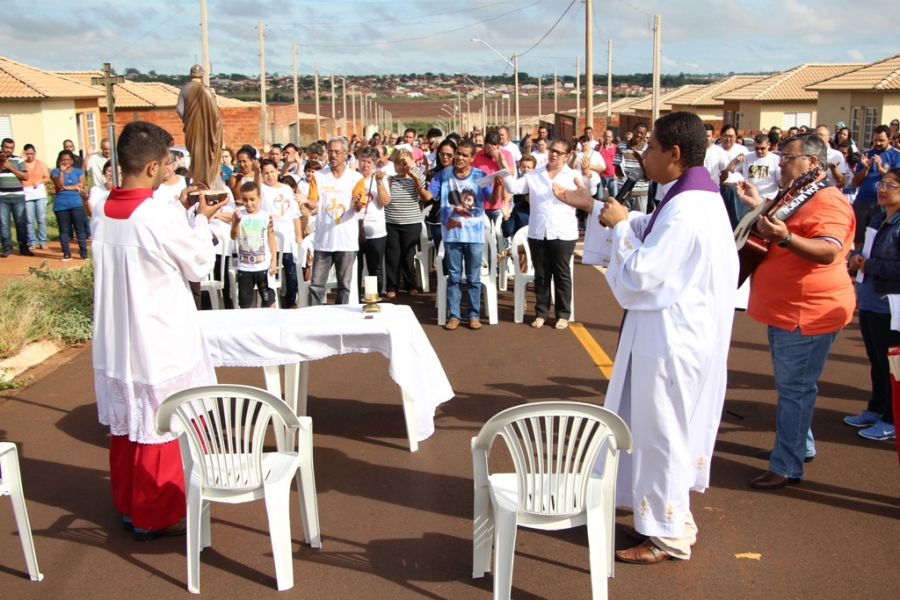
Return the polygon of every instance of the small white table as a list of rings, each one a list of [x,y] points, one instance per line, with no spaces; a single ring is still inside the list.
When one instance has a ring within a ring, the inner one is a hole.
[[[418,450],[418,442],[431,436],[434,431],[433,419],[437,405],[451,399],[454,394],[439,360],[410,307],[382,303],[380,313],[374,313],[371,319],[365,318],[359,306],[324,306],[304,308],[299,310],[249,309],[238,311],[203,311],[198,313],[198,319],[215,367],[263,367],[268,391],[281,398],[280,366],[285,370],[285,400],[299,416],[305,416],[307,411],[308,362],[340,354],[378,352],[390,360],[389,374],[400,387],[410,451]]]

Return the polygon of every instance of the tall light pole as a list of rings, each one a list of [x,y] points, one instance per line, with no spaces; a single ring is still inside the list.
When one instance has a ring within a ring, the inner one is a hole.
[[[349,132],[347,126],[347,108],[346,85],[346,78],[341,76],[342,88],[342,100],[343,104],[342,117],[345,123],[344,128],[344,135],[349,138]]]
[[[654,17],[654,37],[653,60],[653,77],[652,100],[652,122],[654,123],[659,118],[660,104],[660,63],[661,41],[661,16],[657,13]]]
[[[611,116],[612,94],[612,42],[611,38],[608,42],[608,65],[607,88],[606,126],[605,129],[611,129]]]
[[[201,30],[202,60],[202,64],[204,71],[203,83],[209,87],[210,68],[208,45],[208,25],[206,0],[200,0]]]
[[[513,53],[513,60],[511,61],[501,54],[489,44],[483,40],[476,38],[472,38],[473,42],[484,44],[493,51],[511,66],[513,67],[514,71],[515,95],[515,126],[516,136],[519,136],[520,121],[519,102],[519,94],[518,61],[518,57],[517,53]]]
[[[592,36],[592,0],[586,0],[585,6],[586,16],[586,24],[585,28],[586,36],[586,59],[585,64],[586,74],[585,87],[586,91],[585,116],[585,126],[593,127],[593,59]]]
[[[267,143],[267,134],[268,124],[267,120],[266,95],[265,63],[264,40],[264,33],[263,20],[258,20],[259,38],[260,77],[261,109],[260,117],[261,119],[261,136],[263,149]]]
[[[332,70],[330,77],[331,89],[331,117],[332,121],[331,136],[337,136],[336,125],[336,104],[335,95],[336,95],[335,88],[335,78]]]
[[[357,128],[356,113],[356,102],[355,98],[356,94],[351,90],[351,106],[352,114],[353,132],[355,135],[359,135],[359,132]]]
[[[317,62],[314,62],[314,86],[315,96],[316,118],[316,133],[315,137],[317,141],[321,135],[321,118],[320,107],[319,84],[319,79]]]
[[[293,86],[293,93],[295,108],[295,117],[297,125],[297,138],[296,142],[299,143],[299,133],[300,129],[299,110],[298,83],[296,59],[296,42],[292,42],[292,64]],[[296,141],[292,139],[291,142]]]

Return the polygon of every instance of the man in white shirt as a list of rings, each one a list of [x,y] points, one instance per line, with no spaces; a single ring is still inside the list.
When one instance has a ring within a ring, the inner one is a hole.
[[[99,421],[110,428],[110,477],[114,506],[124,517],[125,528],[133,528],[136,540],[146,541],[161,535],[183,535],[186,506],[184,480],[179,443],[172,435],[159,435],[156,429],[156,412],[160,403],[171,395],[188,388],[216,383],[215,371],[201,333],[189,282],[202,280],[213,267],[215,254],[208,219],[224,205],[200,203],[192,226],[185,217],[185,208],[152,198],[152,190],[162,183],[173,137],[160,127],[145,121],[128,122],[118,140],[118,163],[122,171],[122,185],[96,206],[93,216],[94,309],[93,362]]]
[[[831,141],[829,128],[825,125],[819,125],[816,129],[816,134],[825,143],[827,150],[827,180],[841,191],[847,184],[845,174],[847,170],[843,156],[841,152],[831,147]]]
[[[103,173],[103,168],[105,164],[111,157],[111,146],[108,138],[101,139],[101,154],[91,153],[87,160],[85,171],[91,174],[93,181],[93,185],[102,185],[107,183]]]
[[[278,181],[278,169],[273,159],[269,159],[261,161],[261,173],[263,181],[260,190],[261,202],[260,209],[272,215],[274,232],[282,234],[284,247],[278,248],[282,251],[283,285],[283,307],[288,308],[295,308],[298,288],[296,261],[298,250],[303,238],[300,209],[291,187]]]
[[[707,148],[704,161],[704,165],[716,185],[719,185],[721,172],[728,166],[729,159],[720,146],[714,143],[714,129],[713,125],[706,123],[704,127],[706,131],[707,139]]]
[[[323,304],[325,296],[325,287],[331,267],[335,266],[338,285],[336,304],[348,304],[353,275],[353,262],[359,249],[357,220],[367,201],[363,177],[356,171],[347,168],[345,160],[349,152],[349,141],[343,137],[333,137],[327,143],[328,166],[315,173],[310,184],[308,203],[311,210],[319,206],[313,247],[314,255],[311,277],[309,305],[316,306]]]
[[[517,144],[512,143],[509,134],[508,127],[502,126],[497,129],[500,136],[501,149],[508,151],[512,155],[513,159],[517,166],[522,157],[521,151]]]
[[[779,189],[778,183],[781,178],[780,157],[770,152],[770,145],[768,135],[761,132],[754,137],[754,154],[748,154],[743,161],[738,164],[737,171],[757,188],[761,197],[767,200],[777,196]],[[739,212],[741,219],[749,209]]]
[[[749,151],[743,144],[737,144],[737,131],[732,124],[725,124],[720,131],[720,138],[721,148],[727,156],[729,162],[721,172],[719,181],[721,193],[732,224],[732,228],[736,227],[741,217],[746,211],[743,204],[738,200],[735,185],[744,178],[736,170],[739,163],[744,161]]]
[[[187,187],[185,178],[180,175],[175,174],[176,164],[174,157],[170,154],[169,160],[165,167],[163,182],[153,192],[153,198],[163,201],[170,204],[181,206],[181,192]]]

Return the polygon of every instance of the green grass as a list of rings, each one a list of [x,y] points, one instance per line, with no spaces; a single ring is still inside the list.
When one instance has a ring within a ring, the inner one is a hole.
[[[38,268],[30,267],[28,276],[10,280],[0,291],[0,359],[15,355],[25,346],[31,343],[46,340],[52,340],[64,346],[80,344],[90,339],[92,335],[93,303],[93,264],[89,261],[82,267],[71,269],[50,269],[46,260]]]

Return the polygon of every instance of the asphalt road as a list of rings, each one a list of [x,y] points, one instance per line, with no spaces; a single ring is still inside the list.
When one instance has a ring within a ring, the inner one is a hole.
[[[528,401],[559,398],[602,404],[608,381],[572,332],[512,324],[512,292],[501,293],[500,325],[447,332],[437,327],[432,295],[397,298],[413,306],[443,365],[457,396],[437,409],[435,436],[421,443],[418,453],[407,452],[399,389],[388,377],[387,360],[379,355],[348,355],[310,364],[309,413],[314,420],[316,476],[323,548],[316,551],[303,544],[299,511],[292,512],[295,588],[277,594],[264,503],[213,506],[212,546],[201,554],[201,590],[207,597],[400,598],[490,598],[492,578],[471,579],[472,473],[469,441],[489,417],[507,407]],[[867,398],[868,366],[855,322],[839,335],[822,378],[813,427],[819,451],[802,484],[772,493],[750,490],[747,481],[767,468],[753,453],[773,444],[776,400],[764,326],[736,313],[726,408],[743,418],[724,414],[712,467],[712,489],[691,498],[700,536],[691,560],[647,567],[619,564],[609,585],[611,598],[897,598],[900,580],[895,558],[900,536],[900,474],[894,444],[866,441],[840,419],[862,409]],[[154,598],[186,595],[185,538],[167,538],[141,544],[124,532],[110,501],[106,430],[96,422],[90,348],[66,352],[35,370],[32,386],[0,399],[0,439],[19,443],[26,496],[44,581],[32,584],[27,577],[10,507],[0,499],[0,598]],[[512,595],[525,600],[590,598],[587,534],[583,528],[553,534],[519,529]],[[621,312],[598,271],[579,264],[575,270],[576,317],[601,347],[613,357]],[[220,369],[220,381],[264,385],[260,369]],[[617,548],[634,545],[617,526]],[[622,512],[619,524],[631,523],[630,516]]]

